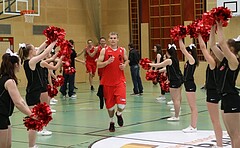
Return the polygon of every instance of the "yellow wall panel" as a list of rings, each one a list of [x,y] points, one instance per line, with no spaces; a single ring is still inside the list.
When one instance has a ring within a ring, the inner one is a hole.
[[[66,8],[68,5],[68,1],[70,0],[46,0],[46,7],[51,8]],[[76,0],[71,0],[74,1],[76,2]]]
[[[68,21],[68,16],[67,9],[65,8],[53,8],[51,9],[47,9],[46,14],[48,16],[47,19],[47,23],[52,23],[56,24],[57,23],[62,24],[66,24]]]

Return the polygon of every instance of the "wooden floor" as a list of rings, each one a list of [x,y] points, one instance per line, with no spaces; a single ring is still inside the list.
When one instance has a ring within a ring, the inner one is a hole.
[[[166,105],[166,101],[156,102],[155,98],[159,96],[159,85],[154,86],[149,82],[144,82],[144,94],[141,96],[129,96],[132,91],[132,82],[127,82],[127,107],[123,114],[124,121],[125,123],[123,127],[116,126],[116,131],[113,133],[108,132],[109,120],[106,109],[100,110],[98,97],[96,95],[96,91],[91,93],[89,83],[81,83],[77,84],[78,89],[76,91],[77,95],[77,99],[74,100],[69,98],[65,100],[60,97],[60,95],[55,98],[59,100],[57,104],[52,106],[58,112],[53,114],[53,120],[47,128],[53,132],[52,136],[38,136],[37,143],[40,148],[81,148],[94,147],[94,143],[103,139],[127,134],[147,132],[166,131],[180,131],[188,126],[190,122],[190,112],[189,107],[186,101],[186,96],[184,90],[182,94],[183,98],[181,109],[180,122],[166,122],[166,118],[171,116],[170,106]],[[11,119],[11,123],[13,128],[12,145],[13,148],[28,148],[27,130],[23,125],[22,118],[25,116],[16,109]],[[198,117],[198,130],[208,130],[212,131],[212,127],[206,106],[205,99],[205,91],[200,89],[199,85],[197,92],[197,103],[199,116]],[[113,145],[106,144],[105,148],[111,148],[115,146]],[[24,94],[25,88],[20,88],[22,94]],[[169,94],[166,95],[168,102],[170,99]],[[97,83],[93,85],[97,88],[98,84]]]

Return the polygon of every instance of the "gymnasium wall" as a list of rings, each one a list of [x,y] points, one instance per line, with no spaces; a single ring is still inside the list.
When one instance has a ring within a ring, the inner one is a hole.
[[[7,36],[14,37],[14,44],[15,50],[17,52],[18,44],[23,42],[27,43],[31,43],[36,46],[40,45],[46,38],[42,35],[32,35],[32,25],[52,25],[60,27],[65,29],[67,34],[65,39],[73,39],[75,42],[75,48],[78,53],[85,47],[87,39],[92,38],[97,43],[96,39],[90,26],[88,15],[83,3],[87,0],[49,0],[47,1],[41,1],[41,16],[34,18],[34,24],[24,23],[24,16],[8,19],[0,22],[2,24],[12,24],[12,35],[0,35],[3,36]],[[101,0],[100,9],[100,13],[101,19],[100,23],[101,27],[101,35],[107,37],[109,32],[114,31],[119,33],[120,39],[119,45],[125,47],[128,52],[127,46],[129,42],[129,25],[128,0]],[[237,37],[240,33],[240,26],[239,28],[240,17],[235,17],[231,19],[228,27],[224,29],[226,37],[227,38]],[[148,23],[141,24],[142,28],[142,57],[149,57],[149,40]],[[85,66],[77,62],[76,67],[77,72],[76,75],[76,82],[88,82],[88,76],[85,72]],[[199,67],[196,71],[196,83],[200,85],[204,83],[205,79],[205,76],[203,76],[206,66],[206,62],[201,62]],[[25,75],[22,68],[22,71],[18,74],[21,81],[19,86],[25,86],[26,84]],[[209,10],[217,5],[215,0],[207,0],[207,9]],[[127,67],[126,72],[127,80],[131,81],[129,67]],[[142,78],[145,82],[145,71],[141,71]],[[94,81],[98,81],[97,75],[94,79]],[[183,62],[181,62],[181,66],[183,70]],[[240,86],[240,82],[238,79],[238,83]],[[80,57],[81,60],[84,57]]]

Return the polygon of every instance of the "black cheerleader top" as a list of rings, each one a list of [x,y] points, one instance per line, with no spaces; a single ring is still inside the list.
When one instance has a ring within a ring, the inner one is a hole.
[[[239,93],[235,86],[236,86],[236,79],[237,79],[240,67],[239,64],[237,69],[232,71],[229,67],[228,62],[226,58],[224,58],[220,64],[220,65],[217,70],[217,89],[220,94],[237,94]]]
[[[40,62],[37,63],[36,66],[35,70],[31,70],[29,66],[29,60],[25,60],[24,63],[24,68],[26,76],[28,81],[27,85],[26,92],[29,93],[37,91],[42,90],[44,85],[43,78],[43,72],[42,72],[43,70],[41,66],[40,67]]]
[[[5,88],[4,86],[6,81],[10,79],[11,79],[8,75],[4,75],[0,77],[0,114],[7,117],[11,116],[13,112],[14,108],[14,104],[8,92]]]
[[[168,65],[166,66],[167,74],[168,78],[170,82],[173,81],[181,81],[182,84],[183,76],[181,72],[180,68],[176,60],[171,57],[170,59],[172,60],[172,65]]]

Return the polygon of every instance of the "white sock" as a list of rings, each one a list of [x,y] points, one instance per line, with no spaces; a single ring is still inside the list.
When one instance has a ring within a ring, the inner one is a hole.
[[[113,116],[111,119],[110,117],[110,122],[114,122]]]
[[[119,116],[123,113],[122,112],[117,111],[117,115]]]

